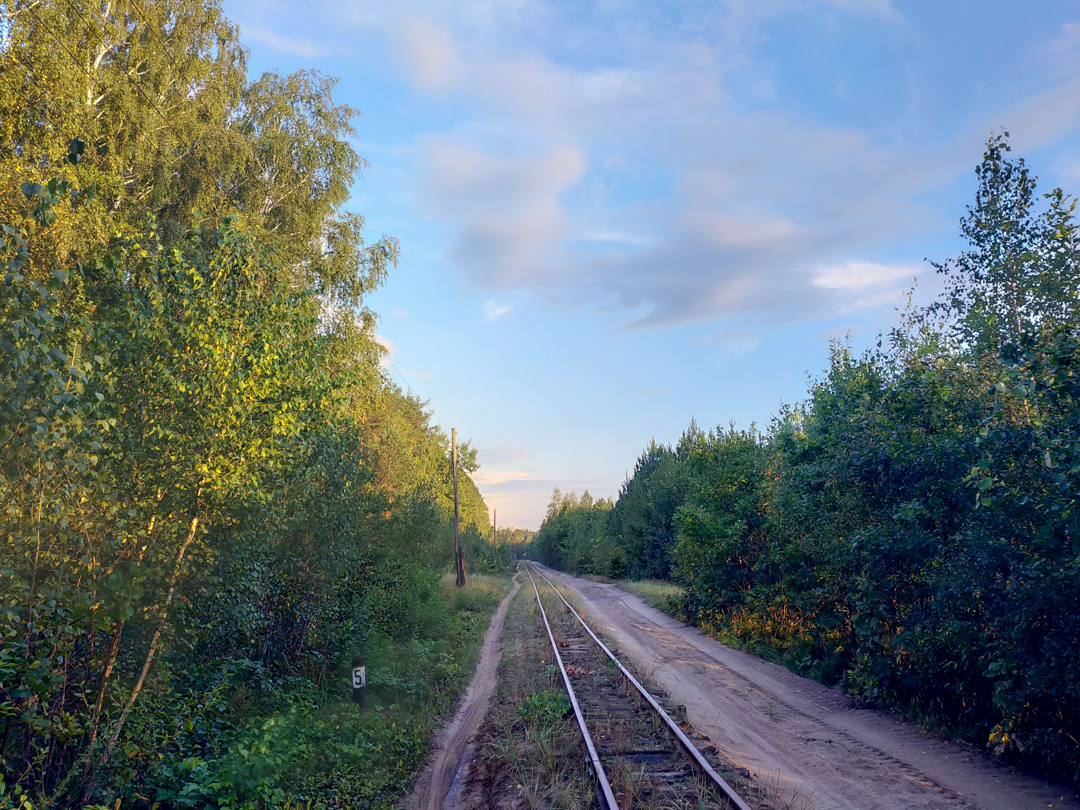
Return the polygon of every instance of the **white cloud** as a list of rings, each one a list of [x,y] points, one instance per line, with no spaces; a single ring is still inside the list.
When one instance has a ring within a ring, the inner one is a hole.
[[[406,368],[403,373],[420,382],[431,382],[434,378],[434,374],[410,368]]]
[[[395,361],[399,359],[400,352],[395,342],[379,334],[374,334],[374,340],[385,350],[383,355],[380,359],[380,368],[390,368],[392,363],[396,374],[410,377],[416,381],[425,383],[434,380],[434,374],[410,368],[400,370]],[[408,386],[407,380],[400,380]]]
[[[652,239],[645,236],[608,230],[596,230],[583,232],[579,237],[582,241],[591,242],[621,244],[639,246],[643,246],[652,243]]]
[[[753,247],[793,238],[802,234],[802,229],[788,221],[766,213],[756,216],[744,214],[706,213],[701,215],[697,227],[720,246],[736,248]]]
[[[374,340],[386,351],[380,359],[380,367],[387,368],[391,364],[398,353],[398,349],[393,341],[379,334],[374,334]]]
[[[868,262],[850,262],[818,269],[813,275],[813,285],[843,293],[843,308],[849,310],[873,308],[890,303],[896,305],[903,303],[905,292],[912,289],[917,276],[926,275],[927,268],[907,264],[887,265]]]
[[[524,213],[554,198],[578,180],[586,168],[585,160],[576,148],[564,146],[504,157],[494,157],[479,148],[466,146],[444,140],[432,140],[425,152],[426,179],[430,202],[438,212],[458,219],[490,213]]]
[[[637,71],[608,69],[592,73],[581,74],[578,79],[583,99],[590,104],[607,104],[629,98],[640,97],[644,94],[643,75]]]
[[[1079,23],[1058,24],[1039,66],[1020,49],[1025,71],[1042,72],[970,101],[972,86],[941,89],[957,108],[944,125],[909,111],[907,93],[919,96],[919,36],[890,0],[725,0],[664,6],[631,0],[585,6],[565,0],[405,0],[389,5],[367,0],[316,0],[327,19],[346,22],[327,34],[330,43],[363,36],[391,43],[407,82],[428,93],[440,93],[436,130],[417,137],[415,170],[425,211],[444,228],[446,253],[471,283],[493,296],[526,291],[547,300],[621,308],[639,327],[762,315],[777,323],[823,319],[896,301],[916,268],[847,261],[850,256],[877,258],[911,234],[952,234],[957,211],[945,220],[926,199],[971,170],[989,133],[1002,125],[1012,131],[1018,152],[1060,142],[1080,126]],[[846,63],[832,75],[824,61],[791,85],[789,54],[777,52],[776,26],[808,48],[845,47],[844,37],[881,40],[880,60]],[[816,80],[822,97],[843,84],[858,108],[860,80],[855,65],[902,76],[871,112],[855,110],[840,120],[802,93]],[[493,300],[483,308],[487,318],[503,305]]]
[[[615,494],[616,483],[607,478],[558,479],[542,477],[522,470],[510,470],[489,473],[493,480],[483,480],[484,470],[472,474],[473,481],[481,488],[486,504],[499,512],[499,525],[512,525],[524,528],[537,529],[543,520],[553,489],[557,487],[564,493],[589,491],[596,497],[607,497]]]
[[[449,90],[457,83],[460,67],[449,31],[424,20],[412,20],[403,25],[400,32],[400,42],[399,57],[407,74],[416,85],[427,92],[436,92]]]
[[[482,468],[471,474],[471,477],[478,486],[495,486],[509,483],[515,481],[523,481],[535,478],[530,472],[519,470],[486,470]]]
[[[875,16],[892,22],[903,23],[903,17],[893,6],[890,0],[818,0],[823,4],[847,11]]]
[[[820,269],[814,273],[812,282],[815,286],[846,291],[859,292],[887,287],[892,288],[900,281],[910,282],[917,273],[917,268],[910,265],[886,265],[867,262],[849,262]]]
[[[541,281],[548,267],[549,250],[569,234],[568,223],[558,196],[577,182],[585,169],[584,159],[574,148],[558,147],[540,152],[504,158],[493,158],[478,151],[443,142],[434,142],[426,149],[428,205],[436,212],[459,223],[461,228],[450,254],[480,286],[507,288]]]
[[[479,456],[482,466],[517,465],[529,459],[531,454],[527,447],[519,445],[511,446],[486,446],[479,449]]]
[[[1011,132],[1013,148],[1019,151],[1033,150],[1054,142],[1075,131],[1080,121],[1080,74],[1071,79],[1060,83],[1040,93],[1025,99],[1009,108],[1001,111],[995,118],[987,122],[986,130],[1002,127]]]
[[[1044,42],[1040,42],[1031,58],[1032,62],[1048,64],[1058,71],[1066,74],[1075,75],[1080,65],[1080,22],[1068,22],[1061,26],[1055,36]]]
[[[494,320],[510,311],[510,307],[504,304],[501,304],[493,300],[489,299],[484,302],[484,310],[485,320],[490,321]]]
[[[430,211],[458,228],[450,255],[476,286],[491,290],[532,291],[558,301],[606,303],[635,313],[635,325],[652,326],[762,312],[783,321],[821,318],[878,303],[843,289],[814,286],[800,267],[831,264],[839,250],[851,251],[928,223],[928,215],[907,201],[913,194],[954,175],[966,163],[928,159],[916,149],[883,143],[859,129],[826,126],[787,111],[735,112],[717,82],[716,66],[698,53],[681,53],[648,70],[574,70],[534,54],[482,64],[495,68],[472,72],[468,92],[486,103],[485,126],[458,127],[452,136],[429,139],[424,150],[425,197]],[[649,192],[628,197],[609,190],[623,183],[647,183]],[[524,153],[508,149],[511,133],[527,143],[548,144]],[[585,158],[589,152],[607,154],[594,162]]]
[[[742,356],[751,351],[759,345],[760,341],[759,337],[752,332],[745,330],[737,330],[719,333],[706,339],[703,343],[720,346],[727,356],[733,358]]]
[[[260,27],[245,25],[241,32],[241,38],[245,43],[258,42],[285,53],[311,59],[327,56],[327,49],[309,40],[291,38]]]

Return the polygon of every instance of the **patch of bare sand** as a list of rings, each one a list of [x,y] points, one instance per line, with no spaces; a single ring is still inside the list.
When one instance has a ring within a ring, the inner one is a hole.
[[[1002,766],[970,747],[947,740],[882,711],[855,708],[849,696],[799,676],[778,665],[728,647],[648,606],[643,600],[612,585],[591,582],[548,570],[548,574],[574,589],[595,627],[610,637],[625,656],[666,690],[674,703],[686,705],[690,722],[737,764],[750,769],[781,800],[795,810],[941,810],[956,808],[988,810],[1033,810],[1079,806],[1080,801],[1069,787],[1051,784]]]
[[[509,604],[520,588],[519,575],[515,575],[513,588],[501,601],[489,624],[484,640],[477,668],[453,720],[437,734],[432,744],[434,754],[403,806],[409,810],[441,810],[455,807],[458,793],[462,786],[471,752],[471,740],[486,712],[495,685],[502,648],[501,636]]]

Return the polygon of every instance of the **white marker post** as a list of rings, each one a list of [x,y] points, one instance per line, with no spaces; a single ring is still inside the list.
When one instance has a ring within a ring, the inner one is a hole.
[[[358,706],[360,712],[364,712],[366,708],[366,678],[365,661],[363,657],[359,656],[354,656],[352,663],[351,676],[351,683],[353,700]]]

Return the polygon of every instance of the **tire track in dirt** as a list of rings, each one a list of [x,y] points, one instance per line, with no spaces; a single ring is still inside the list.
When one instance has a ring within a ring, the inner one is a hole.
[[[464,773],[471,755],[471,741],[485,714],[497,680],[498,667],[502,649],[501,635],[510,602],[520,589],[519,574],[513,577],[514,587],[501,601],[489,624],[484,640],[477,668],[453,720],[437,734],[432,744],[435,753],[405,804],[409,810],[452,810],[456,803],[456,797],[464,780]]]
[[[582,580],[552,571],[554,577],[575,592],[589,616],[652,681],[661,683],[675,703],[685,705],[692,723],[729,757],[755,773],[795,810],[971,810],[1031,810],[1079,806],[1074,792],[1068,787],[1051,784],[1004,768],[972,748],[935,736],[918,726],[881,711],[855,708],[849,697],[764,660],[727,647],[645,604],[640,598],[611,585]]]

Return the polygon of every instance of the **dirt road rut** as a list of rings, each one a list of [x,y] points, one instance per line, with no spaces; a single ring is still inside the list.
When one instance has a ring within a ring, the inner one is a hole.
[[[460,789],[471,752],[471,740],[485,714],[496,682],[499,662],[501,656],[502,632],[509,604],[520,588],[520,575],[515,575],[513,589],[503,598],[491,620],[485,636],[476,672],[451,723],[439,733],[433,743],[434,755],[404,805],[409,810],[441,810],[456,806],[456,794]]]

